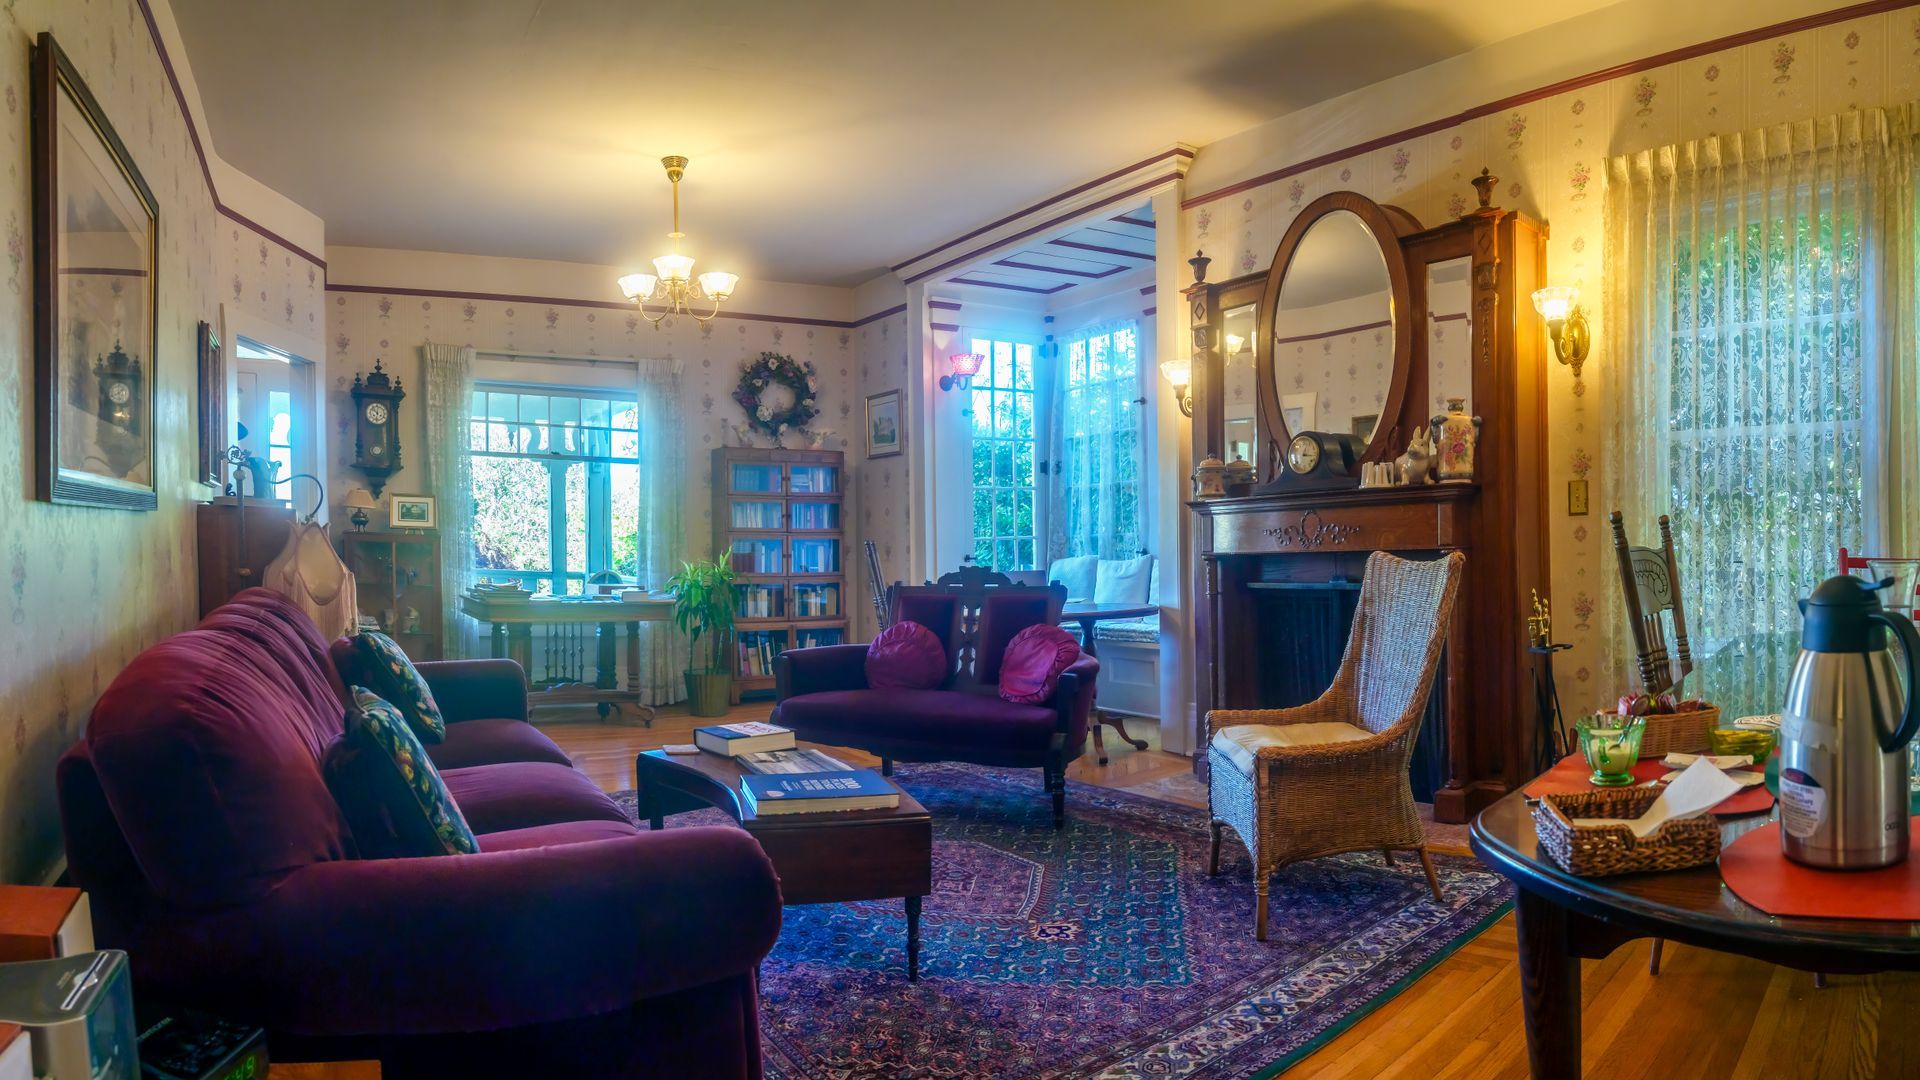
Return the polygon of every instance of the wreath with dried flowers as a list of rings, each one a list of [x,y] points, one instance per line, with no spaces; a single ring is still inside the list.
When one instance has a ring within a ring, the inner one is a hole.
[[[768,351],[745,364],[733,397],[746,413],[749,426],[777,441],[790,430],[805,435],[808,426],[818,414],[816,372],[812,362],[797,362],[792,357]],[[775,386],[788,388],[792,402],[783,407],[767,402],[765,393]]]

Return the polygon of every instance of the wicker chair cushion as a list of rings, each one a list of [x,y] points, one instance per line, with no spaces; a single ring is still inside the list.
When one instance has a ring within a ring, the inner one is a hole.
[[[1212,747],[1225,754],[1242,773],[1252,777],[1258,750],[1266,746],[1299,746],[1327,744],[1359,740],[1371,737],[1371,733],[1357,726],[1336,722],[1318,722],[1281,725],[1252,724],[1227,726],[1216,733],[1211,740]]]

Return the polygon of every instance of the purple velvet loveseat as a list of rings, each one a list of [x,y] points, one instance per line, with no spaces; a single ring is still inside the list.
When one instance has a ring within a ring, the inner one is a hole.
[[[893,619],[920,623],[932,630],[947,655],[948,675],[939,687],[931,689],[870,688],[866,676],[867,645],[840,645],[788,650],[774,659],[777,700],[772,722],[793,728],[800,739],[861,749],[882,757],[887,772],[893,761],[959,761],[984,765],[1042,769],[1043,789],[1051,795],[1054,828],[1065,825],[1065,767],[1084,752],[1096,691],[1098,659],[1083,655],[1061,674],[1052,699],[1036,704],[1011,703],[997,696],[1002,657],[1014,636],[1031,625],[1057,623],[1065,600],[1065,587],[1011,585],[1004,576],[970,567],[926,586],[893,585],[889,593]]]
[[[364,860],[323,776],[323,760],[344,729],[345,685],[328,645],[305,615],[275,595],[252,589],[136,658],[99,700],[84,738],[60,760],[58,782],[72,876],[91,896],[98,943],[130,952],[140,1011],[190,1006],[266,1026],[275,1059],[380,1058],[385,1076],[759,1076],[757,966],[778,936],[781,902],[772,868],[757,844],[740,829],[696,827],[643,834],[542,734],[527,723],[525,677],[510,660],[420,664],[450,722],[448,740],[430,751],[480,843],[480,854],[427,858]]]

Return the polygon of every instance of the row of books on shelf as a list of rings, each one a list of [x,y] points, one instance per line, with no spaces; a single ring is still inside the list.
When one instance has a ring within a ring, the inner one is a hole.
[[[745,803],[759,816],[897,808],[900,800],[899,790],[873,770],[855,768],[819,750],[797,748],[793,730],[765,722],[744,722],[695,729],[695,745],[699,751],[732,758],[742,767],[741,788]]]
[[[773,618],[779,615],[779,597],[777,588],[769,586],[748,585],[741,589],[736,615],[741,618]]]
[[[740,674],[751,676],[772,675],[773,659],[786,648],[769,635],[760,635],[750,640],[743,636],[737,645],[740,657]]]
[[[837,586],[824,586],[817,588],[796,588],[793,595],[793,616],[798,617],[810,617],[839,616],[840,612],[839,590]]]
[[[782,528],[782,505],[777,503],[745,502],[736,502],[731,504],[730,515],[732,527],[746,529],[760,529],[777,530]]]
[[[790,509],[791,529],[802,530],[825,530],[838,528],[837,505],[828,503],[796,503]]]

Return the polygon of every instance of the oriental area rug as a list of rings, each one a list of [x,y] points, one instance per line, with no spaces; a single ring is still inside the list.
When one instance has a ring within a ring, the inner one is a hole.
[[[1038,772],[936,764],[898,766],[895,776],[934,816],[933,891],[923,906],[920,982],[905,979],[905,915],[900,901],[787,907],[779,942],[762,967],[762,1034],[767,1076],[789,1080],[859,1077],[996,1078],[1269,1077],[1301,1059],[1421,975],[1500,916],[1511,898],[1506,881],[1468,857],[1434,856],[1446,901],[1434,904],[1416,858],[1401,857],[1389,868],[1377,852],[1339,856],[1296,865],[1276,874],[1271,891],[1271,942],[1255,942],[1250,859],[1228,830],[1219,877],[1209,877],[1205,811],[1085,784],[1070,784],[1067,827],[1056,832]],[[668,817],[668,827],[725,823],[719,810]],[[633,815],[633,792],[614,796]]]

